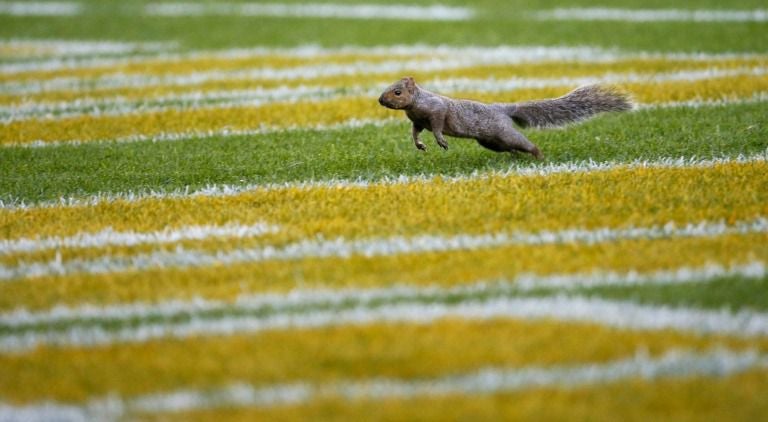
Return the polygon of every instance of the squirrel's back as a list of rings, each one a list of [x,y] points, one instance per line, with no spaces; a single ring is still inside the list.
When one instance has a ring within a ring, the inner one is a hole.
[[[559,98],[532,101],[505,105],[507,113],[515,123],[522,127],[554,127],[580,121],[602,112],[623,111],[632,109],[632,104],[626,95],[607,87],[596,85],[589,85],[578,88]]]

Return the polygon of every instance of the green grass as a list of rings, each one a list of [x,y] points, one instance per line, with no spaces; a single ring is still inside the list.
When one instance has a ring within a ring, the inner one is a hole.
[[[575,1],[502,2],[488,0],[468,5],[479,11],[475,20],[461,22],[423,22],[388,20],[371,21],[347,19],[300,19],[224,16],[162,18],[143,16],[142,7],[146,2],[88,1],[85,15],[73,17],[18,17],[0,16],[0,38],[22,38],[109,39],[135,41],[178,41],[183,48],[193,49],[250,46],[257,45],[290,46],[310,43],[328,46],[347,45],[413,44],[417,43],[471,45],[586,45],[655,51],[768,51],[768,23],[702,23],[680,22],[645,23],[610,22],[543,22],[532,19],[527,13],[533,10],[561,7],[596,7],[591,2]],[[671,8],[667,3],[624,0],[610,3],[609,7],[646,8]],[[764,7],[764,3],[756,0],[742,0],[728,3],[727,8],[750,9]],[[707,0],[700,0],[675,7],[690,8],[723,8],[723,4]],[[450,0],[449,4],[466,5],[462,2]],[[429,1],[403,3],[435,3]]]
[[[735,311],[746,309],[762,311],[768,310],[768,291],[768,278],[756,279],[747,279],[739,277],[720,278],[706,283],[689,283],[670,285],[648,285],[627,287],[619,286],[611,286],[594,288],[583,291],[588,295],[606,299],[623,300],[646,304],[717,309],[729,309]]]
[[[322,131],[298,130],[259,135],[224,138],[193,139],[171,142],[104,143],[40,148],[0,148],[0,200],[32,202],[99,193],[134,192],[202,187],[208,184],[253,184],[336,179],[377,179],[402,175],[434,174],[457,175],[489,170],[504,170],[516,165],[530,165],[536,162],[527,155],[489,152],[471,140],[449,139],[450,149],[444,152],[435,144],[431,133],[425,131],[421,137],[429,147],[426,153],[418,152],[411,143],[409,126],[404,115],[402,122],[384,126]],[[625,162],[640,159],[651,160],[666,157],[717,157],[764,152],[768,147],[768,129],[765,103],[713,107],[650,109],[619,115],[606,115],[585,123],[558,130],[526,130],[528,137],[540,146],[549,164],[585,160]]]

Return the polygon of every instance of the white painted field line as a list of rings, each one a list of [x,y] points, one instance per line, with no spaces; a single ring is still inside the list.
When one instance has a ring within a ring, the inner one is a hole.
[[[435,60],[445,60],[450,58],[465,57],[476,63],[496,63],[505,64],[568,61],[575,61],[593,63],[603,63],[624,60],[672,60],[703,61],[745,60],[765,57],[765,54],[737,52],[711,53],[668,53],[625,51],[584,46],[566,47],[536,46],[460,46],[415,44],[371,47],[347,46],[326,48],[315,45],[306,45],[289,48],[269,48],[261,47],[246,49],[205,50],[185,52],[159,52],[155,54],[138,54],[131,57],[97,58],[61,58],[22,63],[12,63],[0,64],[0,74],[11,74],[35,71],[50,71],[116,67],[124,65],[163,61],[173,63],[201,59],[221,60],[276,56],[308,59],[331,58],[338,55],[350,55],[373,56],[386,58],[395,56],[406,57],[431,57]],[[56,80],[45,77],[35,81],[39,82]]]
[[[219,15],[303,18],[334,18],[376,20],[454,21],[471,20],[475,15],[474,10],[466,7],[455,7],[443,5],[417,6],[406,4],[345,4],[323,3],[257,3],[253,2],[235,3],[218,2],[205,4],[188,2],[163,2],[146,4],[144,13],[152,16],[175,17]]]
[[[625,55],[586,48],[533,48],[487,49],[456,51],[461,54],[444,54],[432,53],[412,56],[425,58],[406,59],[402,56],[397,59],[380,61],[362,60],[346,63],[334,63],[330,62],[287,67],[263,67],[234,70],[209,70],[173,75],[156,75],[140,73],[121,73],[109,74],[95,78],[67,76],[16,82],[0,82],[0,92],[18,95],[57,91],[86,91],[96,89],[157,86],[187,86],[216,81],[261,79],[266,80],[290,80],[340,76],[368,75],[398,73],[418,71],[423,72],[467,68],[488,65],[516,64],[546,61],[563,61],[598,62],[638,59],[637,56]],[[371,52],[366,55],[377,55]],[[392,51],[399,51],[396,47]]]
[[[257,107],[282,102],[317,101],[341,98],[352,93],[372,96],[381,90],[376,89],[352,87],[351,88],[301,85],[296,87],[281,86],[276,88],[215,91],[194,91],[156,97],[147,97],[136,99],[127,99],[121,96],[106,98],[90,98],[86,97],[64,102],[35,102],[29,101],[8,106],[0,105],[0,123],[7,123],[35,118],[43,118],[50,120],[89,115],[102,116],[115,116],[172,110],[187,111],[198,109],[221,109],[237,107]]]
[[[717,264],[708,264],[698,268],[682,267],[672,270],[665,270],[643,273],[632,271],[621,273],[610,271],[597,271],[581,274],[567,274],[543,276],[532,274],[523,274],[515,278],[508,288],[523,291],[529,291],[539,289],[557,289],[561,291],[606,286],[625,286],[684,284],[693,283],[707,283],[718,279],[734,277],[753,279],[759,279],[768,277],[768,269],[764,261],[753,261],[746,263],[727,267]]]
[[[725,309],[709,310],[682,308],[660,305],[642,305],[627,301],[613,301],[595,298],[559,295],[538,297],[500,297],[438,302],[407,300],[384,304],[344,306],[333,308],[312,308],[304,310],[280,310],[262,315],[244,312],[204,317],[194,314],[178,320],[156,321],[151,320],[136,324],[125,324],[117,327],[101,326],[94,324],[76,324],[64,327],[8,333],[0,335],[0,353],[11,354],[24,353],[41,346],[88,348],[121,343],[141,343],[166,338],[187,338],[203,336],[226,336],[238,334],[253,334],[266,331],[390,323],[429,324],[444,318],[463,318],[471,320],[484,320],[504,318],[529,320],[554,319],[569,323],[588,323],[629,330],[673,330],[702,334],[715,334],[746,338],[768,336],[768,313],[745,310],[734,312]]]
[[[93,99],[86,97],[67,102],[28,102],[0,107],[0,124],[35,118],[61,119],[84,115],[113,116],[171,110],[216,109],[249,106],[263,106],[278,102],[320,101],[359,96],[376,97],[387,85],[366,86],[358,85],[344,87],[302,85],[295,87],[281,86],[276,88],[220,91],[195,91],[163,96],[128,100],[123,97],[101,98]],[[549,78],[476,79],[462,78],[427,80],[419,82],[426,87],[446,94],[461,91],[490,92],[511,91],[528,88],[569,87],[599,83],[611,84],[622,83],[641,83],[648,84],[673,81],[697,81],[740,76],[763,76],[768,74],[768,67],[743,67],[732,69],[682,70],[673,72],[640,74],[632,72],[579,77]]]
[[[23,16],[73,16],[81,13],[82,8],[79,2],[63,1],[0,1],[0,15]]]
[[[529,15],[540,20],[566,20],[599,21],[651,22],[668,22],[672,21],[687,22],[768,22],[768,9],[740,10],[710,10],[696,9],[692,10],[678,9],[631,9],[609,8],[557,8],[557,9],[534,12]]]
[[[233,382],[217,388],[176,390],[133,397],[108,396],[92,399],[82,404],[68,404],[53,402],[32,403],[24,405],[0,404],[0,416],[5,415],[11,420],[23,420],[29,422],[56,420],[69,421],[116,420],[132,414],[190,412],[197,410],[223,408],[288,406],[306,404],[314,401],[340,399],[351,401],[440,397],[490,394],[531,390],[541,388],[565,388],[570,389],[636,379],[652,381],[685,377],[725,377],[756,369],[763,370],[768,364],[768,357],[753,350],[737,351],[720,348],[699,352],[677,349],[670,350],[658,357],[639,352],[633,356],[609,361],[567,365],[508,367],[482,367],[468,372],[417,379],[388,378],[349,379],[322,383],[306,380],[264,386],[241,382]]]
[[[707,283],[718,279],[734,277],[749,279],[761,279],[768,276],[768,270],[764,261],[753,261],[729,266],[710,264],[695,268],[687,267],[643,273],[635,272],[595,271],[587,273],[559,274],[546,275],[522,274],[510,280],[479,281],[454,287],[397,285],[389,287],[362,289],[351,288],[337,289],[296,289],[284,294],[275,293],[243,294],[231,301],[196,298],[189,300],[169,300],[156,303],[139,302],[102,305],[85,304],[76,306],[58,305],[46,310],[34,311],[22,308],[0,314],[0,327],[22,330],[36,325],[63,324],[77,325],[81,321],[104,321],[111,323],[133,319],[200,315],[211,312],[271,310],[277,312],[287,312],[312,307],[369,306],[386,302],[443,301],[449,298],[464,297],[466,302],[482,298],[510,296],[539,289],[556,289],[562,293],[582,288],[613,286],[669,285],[675,284]]]
[[[177,43],[169,42],[148,42],[138,43],[101,40],[97,41],[81,40],[35,39],[9,39],[0,41],[0,57],[26,58],[78,57],[111,56],[173,50],[178,47]]]
[[[569,58],[573,60],[589,60],[590,54],[579,49],[545,51],[521,49],[517,51],[502,51],[497,55],[492,51],[487,54],[470,53],[463,55],[431,55],[426,58],[404,59],[377,61],[363,60],[347,63],[329,63],[313,64],[290,67],[262,67],[228,71],[220,70],[209,70],[176,75],[127,74],[121,73],[107,75],[95,78],[91,77],[57,77],[50,79],[0,83],[0,93],[20,95],[56,91],[84,91],[98,89],[159,86],[189,86],[208,82],[238,80],[282,80],[311,79],[325,77],[385,74],[418,71],[422,72],[473,67],[494,64],[513,64],[559,58]]]
[[[268,48],[264,47],[212,50],[204,50],[185,52],[161,52],[157,54],[141,54],[130,57],[106,58],[78,58],[43,60],[35,62],[0,64],[0,74],[11,74],[35,71],[50,71],[107,68],[131,64],[166,62],[173,63],[202,59],[219,60],[276,57],[285,57],[301,59],[327,59],[329,64],[339,64],[332,61],[333,56],[355,55],[386,58],[397,57],[416,57],[428,55],[436,60],[442,60],[452,57],[470,57],[477,61],[484,57],[500,62],[521,63],[568,60],[597,61],[608,61],[631,57],[656,57],[657,53],[627,53],[584,46],[568,47],[533,46],[502,46],[498,47],[476,46],[461,47],[445,45],[430,46],[421,44],[371,47],[349,46],[326,48],[315,45],[306,45],[290,48]],[[764,56],[752,53],[698,53],[694,54],[663,54],[659,56],[675,60],[716,60],[746,59]],[[45,77],[37,80],[38,82],[56,80]]]
[[[203,240],[213,238],[246,238],[260,236],[278,231],[278,227],[262,223],[257,223],[252,225],[230,224],[219,226],[206,225],[202,226],[187,226],[176,229],[168,229],[152,232],[118,231],[108,228],[95,233],[82,232],[68,237],[54,237],[11,239],[0,239],[0,256],[9,254],[67,248],[101,248],[111,246],[132,246],[144,244],[153,244],[174,243],[189,240]]]
[[[514,176],[544,176],[552,174],[597,172],[621,169],[705,168],[729,164],[765,163],[768,159],[768,150],[753,155],[704,159],[695,157],[663,158],[655,160],[635,160],[627,162],[608,161],[604,162],[586,161],[546,164],[514,165],[503,171],[476,172],[460,176],[450,176],[427,174],[408,176],[399,176],[394,178],[384,177],[377,179],[334,179],[323,181],[311,181],[276,183],[235,185],[217,184],[195,190],[187,188],[168,191],[159,190],[155,191],[128,192],[99,194],[83,197],[63,197],[58,200],[27,203],[20,201],[0,202],[0,210],[11,210],[37,208],[94,206],[99,204],[120,201],[132,202],[153,199],[172,199],[203,196],[217,197],[226,196],[234,196],[258,190],[337,188],[364,188],[368,186],[416,183],[429,183],[438,177],[443,181],[458,183],[471,179]],[[356,126],[377,123],[360,121]]]
[[[277,260],[298,260],[308,258],[329,258],[357,256],[371,257],[434,252],[470,250],[518,245],[534,245],[570,243],[593,244],[629,239],[649,239],[691,237],[710,237],[737,234],[768,233],[768,219],[760,217],[754,220],[738,222],[732,225],[721,222],[704,221],[696,224],[677,225],[671,222],[663,226],[619,228],[602,228],[593,230],[569,229],[553,232],[546,231],[535,233],[518,232],[471,235],[462,234],[450,236],[433,235],[403,236],[354,240],[339,238],[328,240],[304,240],[281,247],[270,246],[222,251],[207,251],[189,250],[179,247],[174,251],[163,251],[120,257],[107,256],[91,259],[74,259],[63,261],[58,257],[50,261],[34,262],[23,262],[13,266],[0,265],[0,280],[12,281],[38,277],[77,274],[101,274],[126,271],[138,271],[157,268],[191,268],[218,265],[229,265]]]

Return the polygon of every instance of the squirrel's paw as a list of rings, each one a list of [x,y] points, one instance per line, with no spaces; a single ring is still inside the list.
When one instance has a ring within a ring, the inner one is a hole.
[[[437,142],[440,147],[446,150],[448,149],[448,145],[447,142],[438,140]]]
[[[423,143],[420,142],[415,144],[416,148],[422,151],[426,151],[426,145]]]

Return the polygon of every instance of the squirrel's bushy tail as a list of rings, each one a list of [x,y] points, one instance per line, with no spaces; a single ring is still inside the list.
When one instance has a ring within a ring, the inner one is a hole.
[[[622,111],[630,110],[632,106],[628,96],[610,88],[597,85],[589,85],[578,88],[560,98],[533,101],[513,104],[508,105],[508,113],[515,123],[522,127],[555,127],[583,120],[601,112]]]

